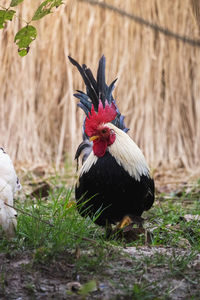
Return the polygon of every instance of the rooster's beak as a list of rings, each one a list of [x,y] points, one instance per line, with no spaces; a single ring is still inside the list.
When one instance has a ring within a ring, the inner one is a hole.
[[[89,141],[93,141],[99,138],[98,134],[97,136],[91,136],[89,139]]]

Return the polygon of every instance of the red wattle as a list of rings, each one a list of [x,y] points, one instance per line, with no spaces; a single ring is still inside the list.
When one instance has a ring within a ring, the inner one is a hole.
[[[96,156],[100,157],[104,156],[105,153],[107,148],[107,141],[105,140],[95,140],[93,143],[93,151]]]

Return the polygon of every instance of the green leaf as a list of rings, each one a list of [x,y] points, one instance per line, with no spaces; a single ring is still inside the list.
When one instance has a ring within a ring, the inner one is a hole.
[[[5,21],[11,21],[13,17],[16,12],[17,11],[11,10],[7,10],[7,9],[5,10],[0,10],[0,29],[4,28],[5,23],[7,22]]]
[[[25,49],[18,49],[18,52],[21,57],[26,56],[27,55],[29,51],[29,47]]]
[[[20,56],[24,56],[28,53],[29,49],[29,47],[30,43],[34,41],[37,35],[37,31],[35,27],[30,25],[26,25],[28,26],[23,27],[15,36],[14,42],[18,45],[19,49],[18,50]]]
[[[16,6],[25,0],[12,0],[10,6],[12,7]]]
[[[32,21],[34,21],[38,20],[42,18],[48,14],[52,13],[52,8],[55,7],[57,8],[58,7],[63,3],[62,0],[46,0],[42,2],[36,11],[32,19]]]
[[[86,296],[87,295],[92,292],[96,291],[97,289],[97,284],[95,280],[92,280],[88,282],[83,285],[79,291],[78,294]]]

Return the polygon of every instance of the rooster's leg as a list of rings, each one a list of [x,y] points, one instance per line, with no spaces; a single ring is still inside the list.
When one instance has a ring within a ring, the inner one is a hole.
[[[122,220],[117,224],[116,228],[118,229],[122,229],[127,226],[131,224],[133,222],[131,217],[129,215],[125,215],[127,216],[124,216]]]
[[[122,229],[127,226],[136,224],[138,228],[143,228],[143,224],[144,220],[142,217],[133,215],[129,216],[131,215],[127,215],[125,216],[124,216],[122,220],[117,224],[116,228],[118,229]]]

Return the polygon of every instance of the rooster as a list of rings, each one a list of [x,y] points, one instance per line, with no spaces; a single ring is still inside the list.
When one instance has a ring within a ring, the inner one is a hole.
[[[140,217],[145,210],[149,210],[153,204],[154,200],[154,181],[150,175],[150,171],[143,154],[139,148],[127,133],[128,129],[124,124],[124,116],[121,115],[112,94],[116,79],[108,87],[105,81],[105,57],[100,58],[96,81],[90,69],[85,65],[81,66],[73,59],[69,57],[72,64],[76,66],[82,77],[86,86],[86,94],[81,91],[73,95],[81,101],[77,105],[82,108],[86,115],[83,125],[83,141],[78,148],[75,157],[78,161],[79,156],[82,155],[82,165],[75,188],[75,197],[79,204],[78,207],[79,213],[83,216],[90,216],[96,224],[107,227],[118,223],[118,228],[122,228],[131,223],[134,218]]]
[[[21,189],[21,185],[17,176],[12,162],[8,154],[7,155],[3,148],[0,148],[0,225],[8,237],[14,236],[15,230],[17,224],[17,220],[16,219],[17,213],[13,207],[13,200],[14,194],[16,191]]]

